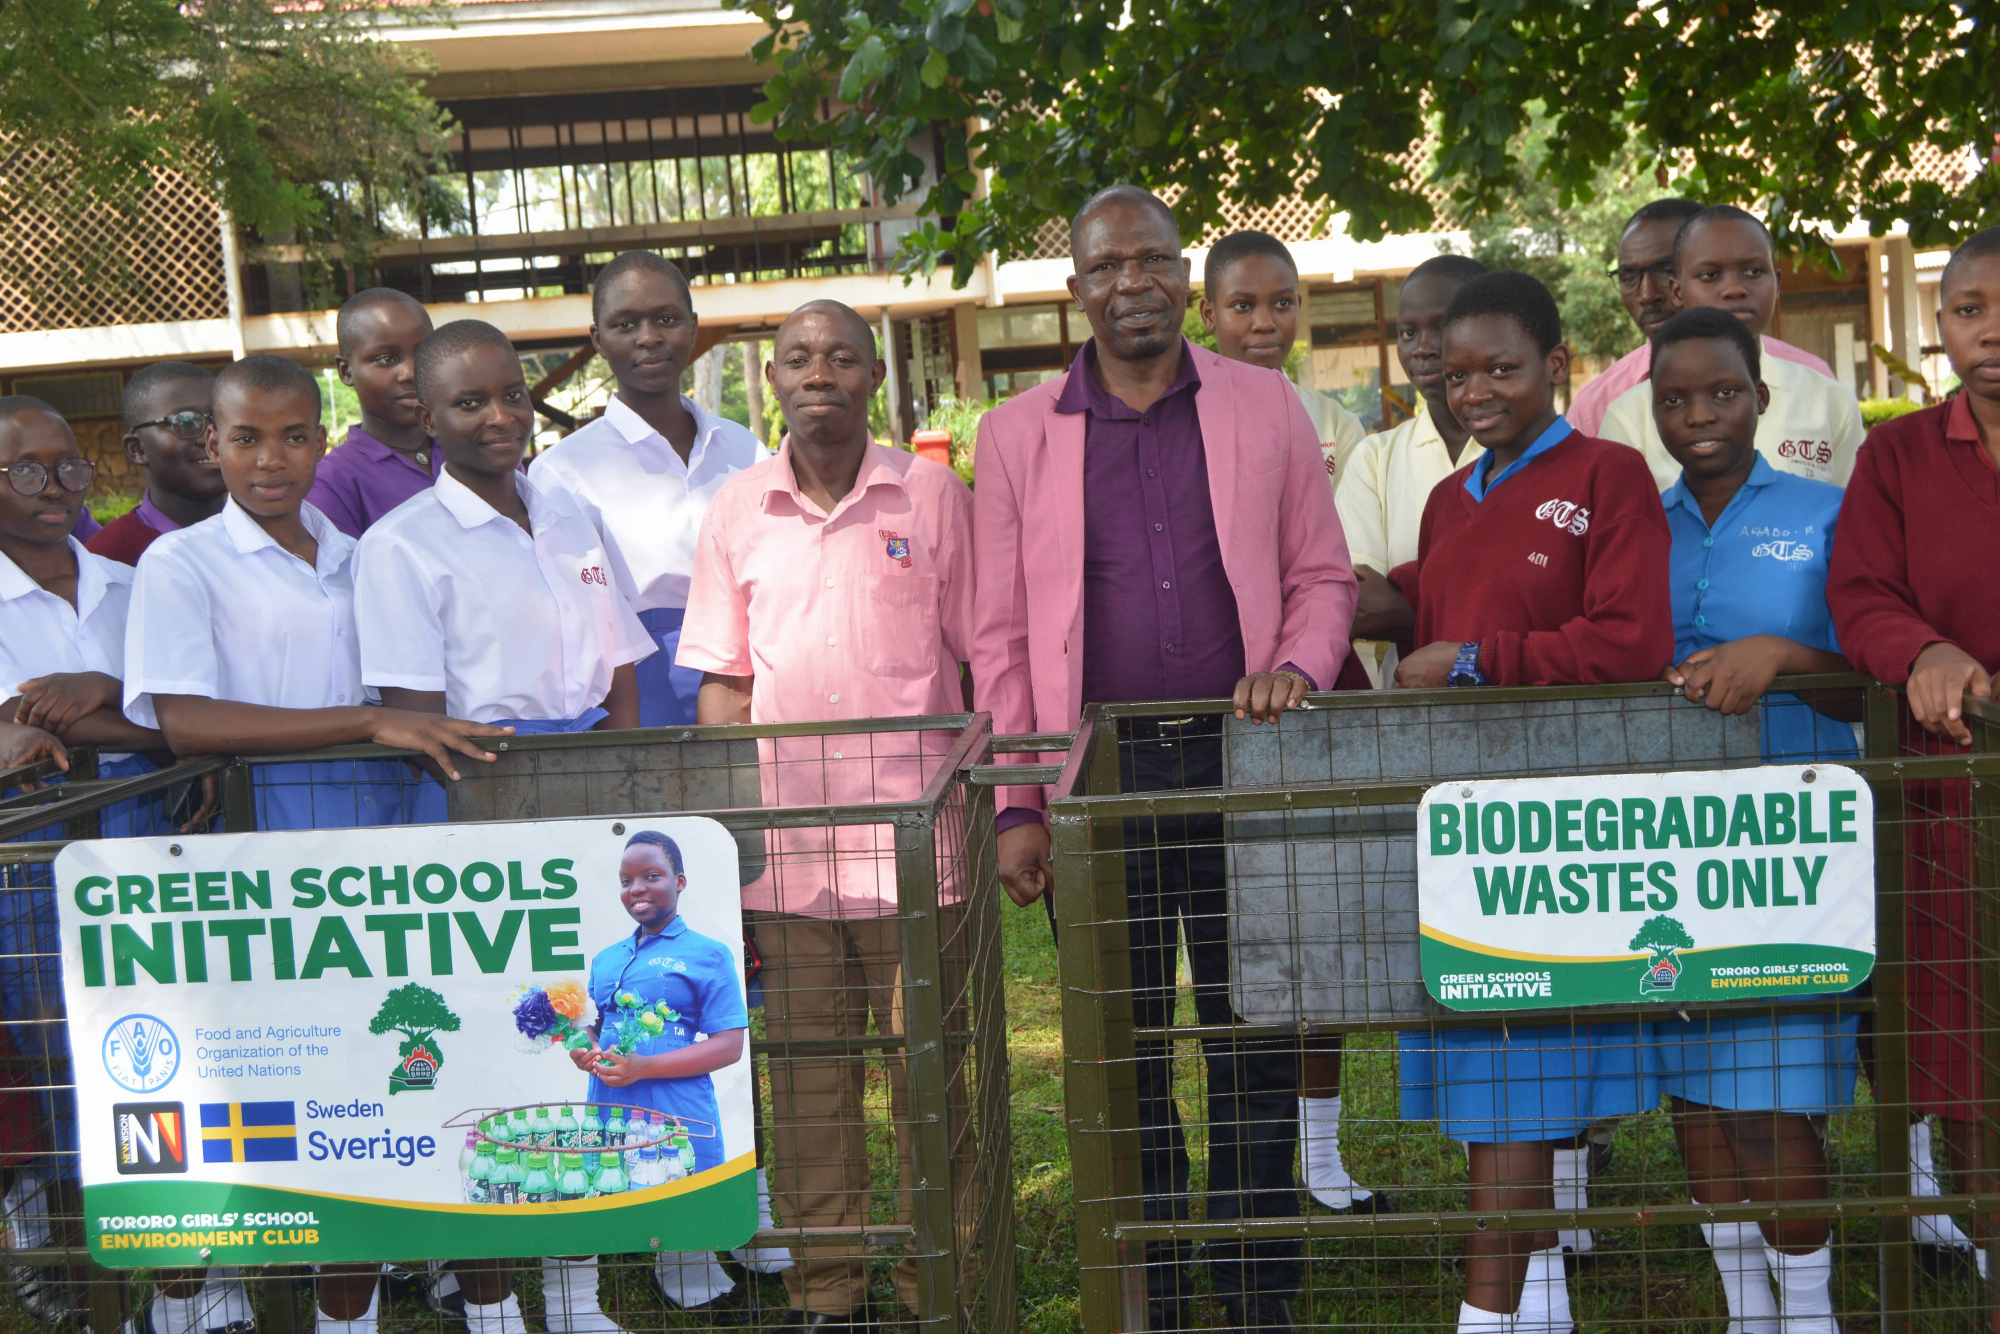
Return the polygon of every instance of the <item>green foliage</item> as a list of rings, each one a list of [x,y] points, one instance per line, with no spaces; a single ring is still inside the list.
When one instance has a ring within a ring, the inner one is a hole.
[[[438,993],[415,982],[390,991],[368,1027],[371,1034],[382,1035],[393,1030],[403,1032],[413,1043],[439,1031],[458,1032],[462,1022]],[[411,1047],[407,1042],[401,1054],[407,1056]]]
[[[1459,217],[1502,209],[1518,188],[1531,102],[1559,109],[1538,129],[1539,177],[1565,209],[1593,197],[1598,173],[1637,145],[1642,166],[1688,159],[1687,191],[1703,200],[1765,203],[1782,247],[1821,247],[1813,221],[1859,218],[1878,234],[1902,218],[1922,247],[1966,235],[2000,209],[2000,160],[1955,194],[1903,174],[1920,144],[1956,159],[1991,144],[2000,118],[2000,29],[1970,0],[1886,0],[1879,4],[1634,6],[1546,0],[1391,0],[1368,6],[1302,5],[1283,0],[890,0],[729,0],[772,28],[752,54],[776,67],[756,114],[787,138],[827,143],[855,158],[891,203],[919,196],[925,221],[905,240],[899,264],[926,273],[948,264],[962,286],[983,254],[1024,255],[1048,218],[1068,216],[1092,191],[1120,180],[1175,190],[1185,233],[1222,222],[1222,202],[1265,206],[1300,192],[1363,241],[1433,227],[1433,211],[1401,161],[1434,122],[1440,135],[1435,178],[1452,186]],[[991,190],[981,194],[975,164],[991,171]],[[823,121],[823,98],[847,108]]]
[[[324,260],[338,247],[363,258],[389,221],[421,218],[447,227],[461,211],[443,156],[450,122],[417,85],[428,65],[419,50],[379,38],[385,23],[450,22],[448,0],[332,0],[322,5],[278,0],[6,0],[0,31],[0,133],[50,151],[14,154],[6,189],[21,194],[67,187],[122,216],[145,209],[159,171],[179,173],[214,195],[244,229],[266,241],[303,245],[307,260]],[[328,282],[324,263],[307,263],[305,278],[315,288]]]
[[[1565,201],[1546,176],[1549,118],[1539,106],[1531,108],[1531,129],[1516,140],[1519,155],[1515,188],[1499,207],[1470,223],[1470,254],[1490,267],[1520,269],[1534,274],[1551,288],[1561,309],[1566,341],[1577,354],[1614,358],[1637,346],[1639,337],[1606,270],[1612,266],[1624,222],[1637,207],[1665,193],[1644,155],[1633,142],[1597,172],[1588,194]]]
[[[988,412],[1000,406],[1002,399],[963,400],[951,395],[944,395],[934,404],[927,417],[926,428],[948,431],[951,436],[951,460],[953,468],[970,485],[973,480],[973,463],[979,421]]]
[[[1684,925],[1673,917],[1661,915],[1650,918],[1642,924],[1628,944],[1627,949],[1646,949],[1658,954],[1664,954],[1680,948],[1692,948],[1695,942]]]
[[[1921,410],[1922,405],[1906,397],[1889,398],[1870,398],[1861,400],[1859,405],[1865,425],[1870,428],[1897,417]]]
[[[1196,300],[1191,299],[1183,321],[1183,334],[1193,345],[1220,353],[1220,349],[1215,335],[1203,325]],[[1296,381],[1301,374],[1309,349],[1310,331],[1301,327],[1298,339],[1288,353],[1282,369],[1285,374]]]

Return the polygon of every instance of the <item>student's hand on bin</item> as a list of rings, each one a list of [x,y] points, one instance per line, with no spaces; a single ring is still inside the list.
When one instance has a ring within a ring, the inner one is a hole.
[[[1748,714],[1783,669],[1788,643],[1777,636],[1758,635],[1695,651],[1682,663],[1668,668],[1663,677],[1679,688],[1690,702],[1706,704],[1710,709],[1729,715]]]
[[[1906,690],[1912,715],[1929,733],[1948,735],[1963,745],[1971,744],[1971,734],[1963,719],[1962,701],[1965,695],[1988,700],[1993,699],[1993,679],[1972,656],[1952,643],[1941,641],[1926,646],[1914,660]]]
[[[122,693],[122,682],[104,673],[87,671],[74,673],[56,673],[23,682],[17,688],[21,701],[16,705],[15,722],[58,734],[100,708],[118,706]]]
[[[1041,821],[1029,821],[1010,828],[997,835],[997,851],[1000,880],[1007,894],[1017,906],[1026,907],[1035,902],[1051,889],[1054,881],[1049,830]]]
[[[67,773],[69,766],[67,750],[59,739],[47,731],[15,723],[0,723],[0,771],[17,768],[45,758],[52,759],[60,770]],[[39,791],[46,785],[37,779],[19,785],[23,791]]]
[[[1304,702],[1309,683],[1299,673],[1281,670],[1245,676],[1237,683],[1233,698],[1235,716],[1239,721],[1246,718],[1253,723],[1276,722],[1287,709],[1300,707]]]
[[[491,763],[498,757],[475,744],[471,738],[512,736],[514,729],[423,713],[386,708],[370,709],[372,728],[369,740],[387,747],[420,751],[431,757],[445,776],[456,782],[461,776],[451,760],[452,752]]]
[[[1395,676],[1396,686],[1407,689],[1436,689],[1446,687],[1462,644],[1454,641],[1437,641],[1423,647],[1400,659]]]
[[[1388,641],[1401,641],[1413,632],[1415,623],[1414,611],[1404,593],[1383,574],[1366,565],[1356,565],[1354,570],[1358,583],[1357,606],[1351,629],[1352,638]]]

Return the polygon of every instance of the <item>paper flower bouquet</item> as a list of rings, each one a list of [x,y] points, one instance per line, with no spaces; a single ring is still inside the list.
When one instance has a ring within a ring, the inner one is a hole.
[[[662,1034],[667,1023],[678,1022],[681,1016],[664,1001],[651,1005],[643,1004],[633,992],[625,991],[617,994],[613,999],[618,1008],[609,1017],[618,1031],[618,1041],[610,1049],[620,1055],[630,1055],[641,1040]]]
[[[549,1045],[559,1045],[570,1051],[588,1050],[593,1044],[590,1028],[597,1017],[594,1006],[583,984],[572,978],[551,984],[522,986],[511,997],[512,1014],[517,1031],[538,1050]]]

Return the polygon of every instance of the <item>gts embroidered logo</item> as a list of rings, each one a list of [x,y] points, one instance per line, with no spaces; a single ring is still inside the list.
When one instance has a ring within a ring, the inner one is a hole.
[[[1552,521],[1558,529],[1580,537],[1588,532],[1590,511],[1573,502],[1561,500],[1549,500],[1542,503],[1535,512],[1537,518]]]
[[[1803,542],[1791,541],[1773,541],[1758,544],[1752,547],[1751,556],[1758,558],[1769,558],[1785,562],[1798,562],[1812,559],[1816,552]]]

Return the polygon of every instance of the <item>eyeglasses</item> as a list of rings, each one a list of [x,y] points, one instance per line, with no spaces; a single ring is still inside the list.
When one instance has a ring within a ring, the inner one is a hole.
[[[15,493],[24,497],[36,497],[48,489],[51,471],[45,464],[32,460],[21,460],[7,467],[5,471],[10,486]],[[55,479],[64,491],[78,493],[88,489],[94,477],[95,464],[88,459],[73,456],[60,460],[53,471]]]
[[[1615,279],[1621,291],[1628,293],[1636,292],[1645,278],[1651,277],[1656,287],[1664,288],[1668,280],[1674,276],[1675,262],[1669,258],[1645,266],[1621,265],[1606,271],[1606,276]]]
[[[149,426],[164,425],[175,435],[184,440],[193,440],[199,438],[213,419],[212,414],[187,410],[183,410],[161,418],[135,424],[131,429],[135,432]]]

